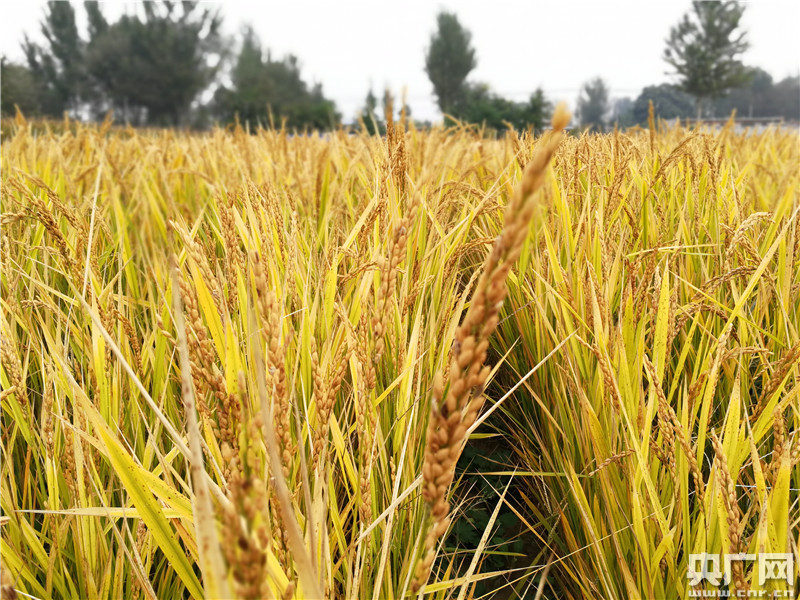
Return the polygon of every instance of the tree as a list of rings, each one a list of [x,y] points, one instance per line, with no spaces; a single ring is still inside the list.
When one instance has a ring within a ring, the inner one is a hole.
[[[105,33],[108,28],[108,23],[100,8],[99,2],[95,0],[84,0],[84,7],[87,13],[88,25],[89,39],[93,39]]]
[[[143,16],[125,15],[117,23],[109,24],[96,1],[84,2],[88,23],[89,41],[82,40],[77,29],[75,11],[71,2],[49,2],[41,27],[47,44],[38,45],[25,38],[23,48],[39,97],[38,104],[43,114],[57,117],[65,110],[78,117],[90,113],[98,117],[111,108],[124,118],[134,122],[161,125],[176,125],[186,121],[191,105],[213,79],[221,54],[219,31],[221,20],[217,13],[199,9],[196,1],[175,2],[163,1],[142,3]]]
[[[321,85],[317,84],[310,89],[302,79],[298,58],[290,55],[279,61],[274,61],[268,51],[265,59],[261,43],[252,28],[247,28],[244,33],[242,45],[235,65],[231,73],[231,87],[221,87],[216,93],[214,99],[214,111],[220,120],[230,122],[237,118],[242,122],[266,126],[270,121],[270,115],[280,120],[285,120],[287,125],[292,128],[310,127],[314,129],[329,129],[340,121],[333,102],[324,97]]]
[[[0,80],[2,84],[0,88],[0,113],[4,116],[14,116],[17,106],[27,116],[39,114],[39,97],[33,76],[30,70],[23,65],[11,63],[3,55],[0,59]]]
[[[634,123],[645,125],[648,121],[649,101],[653,102],[655,115],[661,119],[690,118],[694,111],[693,100],[690,96],[673,85],[667,84],[645,87],[633,104],[631,111]]]
[[[606,118],[609,112],[609,97],[608,88],[603,80],[599,77],[587,82],[583,85],[577,103],[577,114],[581,126],[590,129],[596,129],[602,133],[605,126]]]
[[[552,103],[545,98],[543,90],[540,87],[535,92],[530,95],[527,103],[518,105],[519,108],[518,119],[514,126],[519,129],[524,129],[528,127],[532,127],[534,131],[542,131],[546,124],[550,121],[552,110]]]
[[[633,112],[634,101],[628,97],[622,97],[620,98],[616,98],[611,101],[611,107],[610,122],[617,126],[623,128],[631,126],[635,124],[633,116]]]
[[[253,28],[245,28],[242,40],[242,44],[235,64],[231,72],[232,89],[222,87],[215,95],[216,112],[221,119],[228,122],[233,121],[236,114],[242,122],[255,124],[260,123],[266,125],[268,121],[267,106],[269,98],[273,93],[273,84],[264,75],[263,51]]]
[[[116,23],[108,25],[97,7],[88,10],[90,31],[93,35],[87,46],[87,69],[93,80],[102,90],[109,105],[122,114],[127,119],[162,126],[178,125],[188,122],[191,105],[201,92],[205,90],[213,80],[221,57],[220,16],[209,9],[198,10],[199,2],[182,2],[180,12],[176,2],[144,2],[144,19],[135,14],[122,16]]]
[[[738,115],[752,117],[782,117],[788,120],[797,121],[800,117],[800,77],[788,77],[774,84],[771,75],[762,69],[754,68],[752,79],[748,85],[731,90],[727,95],[715,101],[713,105],[713,109],[717,115],[724,116],[728,115],[735,109]]]
[[[511,102],[492,93],[487,83],[476,83],[465,86],[462,99],[452,110],[453,115],[463,122],[479,124],[495,130],[501,130],[505,128],[504,121],[511,111]]]
[[[774,116],[765,114],[764,110],[766,98],[773,86],[772,76],[761,68],[755,68],[751,71],[752,77],[748,84],[731,90],[723,96],[714,100],[710,106],[714,115],[725,117],[735,110],[739,116],[751,117]]]
[[[456,108],[454,116],[464,122],[479,124],[497,131],[505,130],[509,126],[517,130],[524,130],[530,127],[536,130],[541,130],[549,118],[551,104],[546,99],[542,90],[538,89],[531,94],[527,102],[514,102],[493,93],[486,83],[467,84],[463,100]]]
[[[693,1],[693,14],[687,13],[679,23],[671,29],[663,56],[665,61],[675,69],[679,79],[679,88],[695,97],[697,120],[701,118],[704,105],[708,100],[720,97],[728,90],[746,84],[750,77],[750,72],[737,57],[750,47],[745,38],[746,32],[740,30],[740,23],[744,10],[744,5],[731,1]]]
[[[796,121],[800,121],[800,76],[787,77],[777,83],[765,94],[764,107],[765,116],[781,116],[788,120]]]
[[[86,78],[84,59],[85,43],[81,39],[77,29],[75,12],[71,2],[57,1],[49,1],[41,27],[41,31],[47,42],[47,46],[41,46],[32,42],[26,35],[22,45],[34,83],[40,96],[40,106],[43,113],[50,116],[60,116],[65,111],[69,111],[76,117],[85,92]]]
[[[454,13],[440,12],[437,17],[437,32],[432,35],[429,48],[426,53],[425,70],[433,86],[439,107],[444,114],[451,114],[463,100],[466,92],[466,78],[476,66],[475,50],[471,45],[471,33],[462,27]]]

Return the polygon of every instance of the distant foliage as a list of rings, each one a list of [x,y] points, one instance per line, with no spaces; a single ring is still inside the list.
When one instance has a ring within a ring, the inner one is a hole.
[[[756,67],[753,71],[753,77],[747,85],[732,89],[728,93],[709,104],[706,112],[708,117],[727,118],[735,109],[738,118],[760,118],[775,117],[790,121],[800,120],[800,77],[788,77],[774,84],[769,73]],[[655,114],[659,118],[670,120],[677,118],[684,119],[696,117],[696,104],[693,97],[671,84],[646,86],[628,109],[619,112],[617,119],[620,125],[627,126],[635,124],[643,125],[647,123],[649,101],[653,101]]]
[[[541,131],[550,115],[552,108],[551,103],[545,98],[542,90],[538,89],[530,96],[527,102],[514,102],[493,93],[487,84],[472,84],[467,87],[464,104],[455,111],[453,115],[466,122],[480,124],[498,131],[502,131],[509,127],[518,130],[524,130],[531,126],[536,131]]]
[[[467,123],[474,123],[499,132],[509,127],[519,130],[530,128],[541,131],[550,115],[552,106],[545,98],[542,89],[537,89],[526,102],[514,102],[493,92],[488,84],[467,82],[468,75],[477,65],[476,53],[471,44],[472,34],[461,25],[454,13],[440,12],[437,17],[437,31],[432,37],[425,59],[425,70],[431,82],[440,109],[447,120],[448,116]]]
[[[146,2],[141,5],[143,14],[126,14],[113,24],[107,21],[97,2],[84,2],[88,23],[88,40],[81,39],[77,28],[75,11],[71,3],[50,1],[41,26],[47,44],[37,45],[26,36],[23,46],[31,78],[38,97],[33,109],[36,114],[58,117],[65,111],[73,116],[101,118],[108,110],[113,110],[119,119],[140,125],[178,126],[189,122],[192,105],[213,80],[222,56],[223,47],[219,31],[221,18],[209,9],[200,9],[200,2]]]
[[[697,118],[701,117],[704,105],[707,101],[721,97],[729,90],[747,84],[752,74],[738,58],[749,46],[745,32],[739,28],[745,5],[734,1],[712,1],[706,2],[694,1],[692,12],[685,15],[681,21],[671,29],[663,56],[665,61],[675,69],[679,87],[696,98]]]
[[[206,9],[200,10],[197,2],[182,3],[182,12],[176,10],[176,4],[171,2],[157,3],[145,2],[144,17],[125,15],[118,22],[108,25],[98,8],[89,10],[92,36],[86,48],[86,62],[88,74],[103,93],[103,99],[96,108],[101,110],[112,109],[126,121],[165,126],[186,124],[193,101],[213,82],[222,50],[222,43],[219,35],[220,17]]]
[[[613,126],[620,127],[628,127],[634,125],[632,114],[632,110],[634,102],[630,97],[622,97],[620,98],[616,98],[611,101],[611,111],[610,122]]]
[[[466,81],[469,74],[477,65],[476,53],[471,43],[471,33],[460,24],[456,15],[443,11],[437,15],[437,31],[431,38],[425,59],[425,70],[432,84],[441,111],[446,114],[452,113],[465,103],[468,92]]]
[[[601,78],[597,77],[582,86],[580,95],[577,102],[577,114],[581,127],[601,132],[605,129],[608,115],[610,110],[608,85]]]
[[[44,19],[41,24],[41,31],[47,41],[46,47],[32,43],[26,34],[22,45],[38,96],[37,108],[42,114],[59,117],[65,111],[76,114],[87,91],[87,80],[85,64],[85,43],[78,34],[75,12],[70,2],[48,2]]]
[[[753,76],[748,85],[731,90],[727,95],[720,98],[713,103],[712,108],[714,114],[721,117],[729,115],[735,109],[740,117],[781,117],[787,120],[800,121],[800,77],[788,77],[774,84],[770,74],[756,67],[753,71]]]
[[[40,98],[31,71],[24,66],[10,62],[3,56],[0,60],[0,99],[0,108],[2,115],[14,115],[16,106],[26,114],[38,114],[40,110]]]
[[[634,102],[631,111],[634,122],[643,125],[647,124],[648,119],[649,101],[653,102],[655,115],[659,118],[666,119],[693,117],[695,106],[692,97],[669,83],[655,86],[649,86],[644,89]]]
[[[232,122],[238,117],[239,121],[254,126],[259,125],[268,126],[271,118],[277,127],[284,121],[289,128],[329,129],[339,124],[339,116],[332,101],[325,99],[320,83],[310,87],[302,80],[298,58],[290,54],[281,61],[274,61],[268,51],[265,59],[259,39],[251,27],[245,31],[243,43],[231,75],[231,85],[220,88],[215,94],[214,109],[217,117],[224,122]]]

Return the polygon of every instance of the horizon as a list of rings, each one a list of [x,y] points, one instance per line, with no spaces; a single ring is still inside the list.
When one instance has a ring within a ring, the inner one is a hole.
[[[647,86],[674,82],[662,57],[668,31],[691,7],[690,2],[667,0],[636,2],[629,0],[600,4],[579,0],[569,0],[556,6],[540,3],[519,7],[508,1],[495,3],[487,14],[486,5],[473,1],[432,4],[414,0],[399,12],[394,5],[353,0],[332,5],[304,1],[266,6],[242,0],[201,3],[216,6],[223,18],[222,34],[240,43],[243,26],[252,25],[263,45],[276,59],[292,53],[298,57],[303,78],[310,84],[321,83],[325,96],[334,101],[344,123],[352,123],[363,106],[369,89],[378,96],[388,87],[399,100],[405,87],[413,119],[432,122],[442,118],[424,68],[424,51],[435,28],[435,14],[440,10],[454,11],[462,25],[471,32],[478,63],[468,81],[488,83],[492,91],[513,101],[523,101],[539,87],[553,104],[564,101],[573,109],[584,82],[599,76],[609,85],[611,100],[627,97],[633,99]],[[800,74],[800,42],[795,35],[795,24],[800,21],[800,4],[782,0],[764,0],[746,3],[742,24],[751,46],[742,57],[746,65],[765,69],[776,81]],[[47,1],[11,2],[0,27],[0,52],[14,62],[24,62],[21,44],[24,33],[37,42],[44,40],[39,27]],[[112,22],[141,5],[137,2],[104,2],[101,9]],[[78,4],[75,11],[82,36],[86,30],[85,11]],[[566,13],[573,20],[553,26]],[[360,36],[341,34],[354,29],[359,30]],[[645,25],[658,22],[653,34]],[[568,43],[573,39],[582,41],[580,46]],[[507,18],[517,12],[520,18]]]

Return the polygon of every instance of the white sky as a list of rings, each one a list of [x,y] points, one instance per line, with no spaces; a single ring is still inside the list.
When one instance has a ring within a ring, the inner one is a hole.
[[[363,105],[370,82],[377,97],[389,85],[398,97],[405,85],[413,117],[420,119],[440,118],[424,67],[424,53],[434,29],[438,9],[455,10],[462,25],[472,32],[478,63],[469,80],[488,82],[494,91],[515,100],[524,100],[539,85],[551,100],[565,100],[574,106],[582,82],[601,75],[611,87],[612,97],[636,97],[644,86],[668,81],[669,66],[661,59],[668,31],[690,7],[689,0],[617,0],[602,2],[589,0],[511,1],[446,0],[436,1],[336,0],[329,2],[302,0],[224,0],[205,4],[218,6],[224,17],[224,29],[227,35],[236,35],[244,24],[251,24],[275,58],[290,52],[299,56],[305,81],[322,83],[325,95],[333,99],[346,122],[351,121]],[[751,45],[743,61],[766,70],[777,80],[800,73],[800,3],[796,0],[755,0],[748,2],[743,20]],[[2,0],[0,18],[0,52],[15,60],[23,59],[19,44],[25,31],[36,40],[42,39],[38,24],[45,10],[45,0]],[[112,22],[125,10],[134,10],[135,2],[104,1],[103,11]],[[81,22],[86,22],[81,2],[75,6]]]

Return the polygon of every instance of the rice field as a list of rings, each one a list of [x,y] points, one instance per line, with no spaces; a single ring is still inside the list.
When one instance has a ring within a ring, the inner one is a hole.
[[[144,131],[102,125],[8,122],[2,146],[2,246],[0,548],[3,598],[436,598],[682,598],[713,583],[690,587],[690,554],[791,553],[800,564],[800,293],[800,142],[797,132],[688,129],[651,120],[649,127],[602,135],[564,134],[569,115],[558,108],[551,129],[540,136],[510,132],[497,139],[468,126],[420,131],[404,119],[388,125],[387,135],[292,136],[284,130]],[[732,593],[786,590],[787,582],[761,581],[753,563],[736,561],[722,587]],[[479,482],[498,482],[474,540],[459,536]],[[468,450],[482,454],[497,467],[474,470],[465,458]],[[501,527],[517,541],[514,552],[495,542]]]

